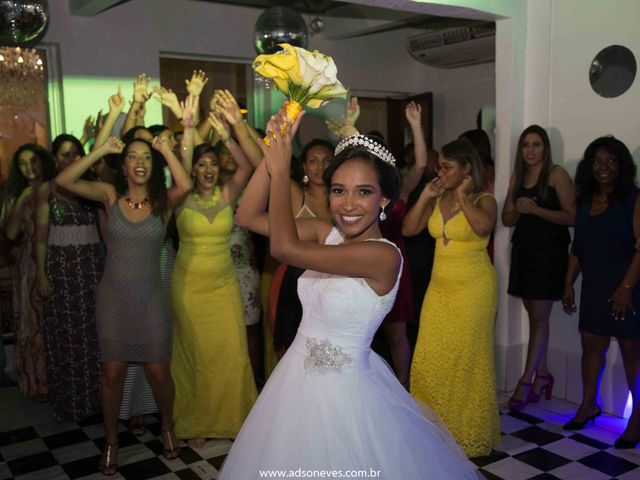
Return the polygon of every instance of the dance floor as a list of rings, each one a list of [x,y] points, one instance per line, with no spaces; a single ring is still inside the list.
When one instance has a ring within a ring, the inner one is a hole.
[[[524,413],[509,413],[505,406],[507,396],[500,396],[502,443],[492,456],[474,459],[484,477],[491,479],[523,480],[528,479],[627,480],[640,479],[640,449],[616,450],[611,446],[624,428],[624,420],[614,417],[603,416],[597,420],[596,426],[575,433],[563,431],[560,426],[571,417],[576,405],[556,399],[527,407]],[[102,426],[99,418],[77,424],[54,422],[50,406],[19,397],[16,388],[0,390],[0,480],[105,478],[96,471],[104,440]],[[169,461],[163,458],[159,424],[155,417],[147,417],[147,432],[141,437],[133,436],[123,424],[120,428],[120,471],[114,478],[136,479],[215,479],[231,444],[230,440],[209,440],[202,449],[194,450],[184,446],[178,459]],[[429,478],[428,472],[424,472],[424,480]],[[390,477],[385,480],[400,480]]]

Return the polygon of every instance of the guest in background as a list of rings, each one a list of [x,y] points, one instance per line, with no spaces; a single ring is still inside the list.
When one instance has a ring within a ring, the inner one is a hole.
[[[438,176],[425,187],[416,203],[406,215],[403,225],[403,235],[415,235],[427,226],[436,243],[433,271],[422,309],[418,337],[411,368],[411,393],[419,400],[432,407],[451,432],[467,455],[471,457],[489,455],[500,440],[500,426],[497,403],[493,348],[494,344],[494,323],[497,304],[497,283],[496,274],[486,250],[489,237],[495,226],[497,206],[492,195],[484,191],[481,161],[474,147],[467,141],[457,140],[443,146],[438,162]]]
[[[19,238],[19,250],[14,269],[14,304],[19,316],[15,321],[16,372],[21,395],[33,397],[38,401],[46,401],[48,392],[46,365],[46,352],[44,342],[42,304],[42,300],[37,291],[36,234],[35,214],[36,210],[36,193],[41,184],[55,177],[55,163],[51,154],[44,148],[34,144],[25,144],[16,151],[12,160],[7,186],[7,195],[3,210],[4,229],[8,240],[15,240]]]
[[[47,356],[47,371],[49,387],[49,402],[53,405],[56,419],[66,421],[78,421],[100,413],[99,393],[100,389],[100,363],[95,318],[95,297],[102,270],[101,242],[98,227],[98,204],[86,201],[60,188],[53,180],[42,184],[38,190],[38,198],[36,219],[38,278],[38,291],[44,299],[44,333]],[[56,161],[57,169],[61,171],[85,154],[81,144],[74,136],[64,134],[57,136],[52,145],[52,152]]]
[[[537,403],[543,393],[549,399],[552,393],[554,378],[547,368],[547,352],[549,337],[549,318],[554,301],[562,298],[564,279],[567,267],[569,238],[568,226],[573,225],[575,214],[575,190],[571,178],[563,168],[552,163],[550,142],[546,132],[541,126],[533,125],[524,130],[519,139],[514,168],[502,213],[502,223],[508,227],[515,226],[511,240],[512,244],[508,294],[521,297],[529,318],[530,334],[525,369],[508,404],[511,410],[521,411],[528,403]]]
[[[579,314],[579,327],[582,343],[582,371],[583,393],[582,402],[574,418],[564,426],[564,430],[581,430],[589,422],[593,423],[603,411],[597,403],[597,395],[611,337],[615,337],[620,347],[627,380],[633,401],[633,407],[625,430],[613,445],[617,448],[635,448],[640,440],[640,289],[638,282],[640,275],[640,251],[636,248],[640,236],[640,195],[635,183],[636,169],[632,156],[624,143],[612,136],[597,138],[588,146],[576,172],[577,206],[574,238],[566,276],[563,302],[565,311],[570,314],[576,311],[573,283],[582,271],[582,281]]]

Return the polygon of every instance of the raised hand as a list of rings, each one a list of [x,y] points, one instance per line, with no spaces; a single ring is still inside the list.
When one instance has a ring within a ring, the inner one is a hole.
[[[182,114],[182,110],[178,99],[176,94],[170,89],[160,86],[155,86],[153,89],[153,93],[156,95],[153,97],[163,105],[169,108],[176,116],[176,117],[181,118]]]
[[[190,80],[186,79],[185,82],[188,93],[196,97],[200,95],[204,86],[208,81],[205,72],[201,70],[194,70],[192,76]]]
[[[107,141],[98,148],[99,151],[102,156],[110,154],[120,154],[124,149],[124,142],[116,137],[112,136],[107,139]]]
[[[216,132],[218,136],[222,142],[227,142],[230,137],[230,133],[229,128],[227,122],[222,120],[218,114],[217,116],[214,112],[210,112],[207,120],[212,126]]]
[[[134,92],[133,97],[134,102],[139,103],[145,103],[149,99],[150,95],[148,92],[150,81],[150,77],[143,73],[139,75],[133,85]]]
[[[352,97],[350,103],[348,104],[346,112],[344,117],[345,123],[354,127],[360,115],[360,109],[357,97]]]
[[[420,124],[421,120],[421,114],[422,110],[421,106],[413,101],[412,101],[405,107],[405,116],[407,120],[410,124]]]
[[[286,118],[283,113],[283,108],[279,113],[271,118],[266,127],[266,135],[269,142],[260,142],[260,145],[268,171],[271,176],[276,175],[280,175],[289,176],[292,147],[292,132],[293,126]]]
[[[97,114],[96,116],[95,125],[95,131],[98,132],[101,130],[104,122],[103,114],[102,113],[102,109],[100,109]]]
[[[90,114],[85,120],[83,127],[83,133],[82,138],[85,139],[85,142],[90,139],[95,137],[97,131],[96,129],[95,122],[92,116]]]
[[[232,125],[234,126],[243,121],[242,114],[236,100],[230,92],[231,91],[224,89],[226,90],[216,90],[216,104],[222,107],[221,112],[226,120]]]
[[[337,117],[330,117],[329,119],[325,120],[325,124],[329,131],[341,139],[349,136],[358,133],[358,130],[353,126],[345,122],[345,120]]]
[[[124,106],[125,102],[124,96],[122,94],[120,85],[116,93],[109,97],[108,104],[109,108],[109,112],[113,114],[119,114],[122,110]]]
[[[169,142],[167,137],[155,136],[157,137],[154,137],[151,144],[154,149],[164,154],[164,153],[168,152],[172,152]]]
[[[181,123],[184,129],[195,127],[195,116],[197,105],[197,97],[190,95],[189,94],[184,102],[180,102],[180,106],[182,111],[182,116]]]

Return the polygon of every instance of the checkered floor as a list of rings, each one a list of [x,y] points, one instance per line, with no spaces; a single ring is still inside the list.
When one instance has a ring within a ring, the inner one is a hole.
[[[624,428],[624,420],[613,417],[600,417],[596,425],[576,433],[562,431],[561,425],[571,417],[576,405],[556,400],[528,406],[525,413],[509,413],[504,405],[507,397],[501,397],[501,422],[503,438],[500,446],[491,456],[473,459],[487,479],[516,480],[532,479],[625,480],[640,479],[640,449],[628,450],[617,450],[610,447]],[[0,480],[103,478],[96,470],[104,440],[100,418],[78,424],[53,422],[50,407],[19,397],[15,389],[0,389]],[[169,461],[163,458],[159,424],[156,418],[147,418],[147,431],[143,437],[134,437],[123,424],[120,435],[119,474],[112,478],[136,479],[215,479],[232,442],[226,440],[212,440],[196,451],[184,446],[178,459]]]

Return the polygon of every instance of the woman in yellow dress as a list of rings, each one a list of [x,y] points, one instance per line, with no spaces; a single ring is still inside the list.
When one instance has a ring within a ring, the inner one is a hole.
[[[436,249],[431,279],[421,311],[419,332],[410,374],[411,394],[435,410],[469,457],[488,455],[500,440],[499,416],[497,403],[493,352],[494,338],[494,321],[497,303],[497,285],[496,274],[486,250],[490,235],[495,226],[497,206],[493,196],[483,191],[483,179],[481,161],[474,147],[464,140],[457,140],[444,146],[438,160],[438,176],[425,187],[418,200],[406,216],[403,225],[403,235],[415,235],[428,226],[429,233],[436,239]]]
[[[180,243],[172,277],[172,299],[175,317],[175,333],[171,367],[176,387],[174,414],[175,431],[178,438],[187,439],[190,447],[200,449],[208,438],[235,438],[257,397],[248,351],[242,299],[237,278],[230,254],[229,241],[233,223],[233,206],[249,179],[253,169],[240,149],[227,133],[225,142],[238,163],[238,168],[221,188],[219,184],[220,168],[213,146],[204,143],[194,150],[192,167],[185,154],[185,166],[193,171],[194,190],[181,205],[176,214]],[[185,123],[185,137],[192,134],[191,126]],[[219,122],[216,129],[223,129]]]

